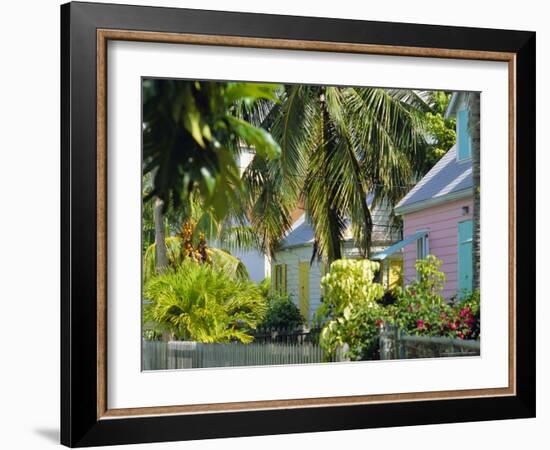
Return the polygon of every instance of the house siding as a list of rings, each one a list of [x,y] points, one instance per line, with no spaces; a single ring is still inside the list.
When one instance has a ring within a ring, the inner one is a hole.
[[[277,252],[276,258],[272,263],[272,280],[275,280],[274,271],[275,264],[287,264],[286,272],[287,276],[287,292],[294,304],[299,305],[299,262],[310,262],[313,248],[311,244],[308,245],[286,249]],[[321,262],[315,261],[310,265],[309,274],[309,317],[306,318],[310,323],[313,318],[315,313],[320,304],[321,294],[320,284],[321,276]]]
[[[467,198],[449,202],[404,215],[403,222],[404,238],[424,229],[429,230],[429,253],[439,258],[443,263],[441,269],[446,275],[446,282],[442,294],[447,299],[457,293],[458,285],[458,223],[473,218],[473,198]],[[405,284],[412,282],[416,277],[415,265],[416,259],[416,242],[403,247],[404,258]],[[469,207],[468,215],[463,213],[463,207]]]

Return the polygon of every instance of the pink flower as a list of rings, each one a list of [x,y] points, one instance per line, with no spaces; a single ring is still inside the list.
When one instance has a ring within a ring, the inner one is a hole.
[[[449,322],[448,325],[450,329],[454,331],[455,329],[456,331],[457,325],[455,323],[451,322]]]
[[[424,327],[424,321],[420,319],[418,320],[417,321],[417,328],[419,329],[423,329]]]
[[[462,332],[460,330],[457,334],[460,339],[464,339],[464,336]]]

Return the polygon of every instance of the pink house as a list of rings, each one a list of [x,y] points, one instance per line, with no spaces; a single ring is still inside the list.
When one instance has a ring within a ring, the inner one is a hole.
[[[443,261],[442,269],[446,276],[446,282],[443,293],[446,299],[472,289],[472,274],[473,266],[472,257],[473,181],[472,176],[471,143],[468,127],[467,93],[459,93],[454,95],[447,113],[457,116],[457,142],[394,208],[395,213],[403,217],[403,240],[376,255],[376,259],[383,259],[402,251],[405,286],[416,278],[415,261],[431,254]]]

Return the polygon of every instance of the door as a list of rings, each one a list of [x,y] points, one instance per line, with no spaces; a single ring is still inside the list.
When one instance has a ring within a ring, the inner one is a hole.
[[[310,309],[309,300],[309,272],[310,266],[309,262],[299,262],[299,308],[304,318],[309,322],[309,307]]]
[[[473,227],[472,220],[459,222],[458,227],[458,282],[459,296],[462,296],[465,291],[472,291],[473,256],[472,258],[472,235]]]

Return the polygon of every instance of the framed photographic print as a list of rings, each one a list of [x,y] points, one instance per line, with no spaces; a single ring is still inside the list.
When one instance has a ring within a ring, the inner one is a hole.
[[[535,413],[535,224],[535,33],[530,32],[71,2],[61,7],[62,110],[62,343],[62,443],[71,447],[533,417]]]

